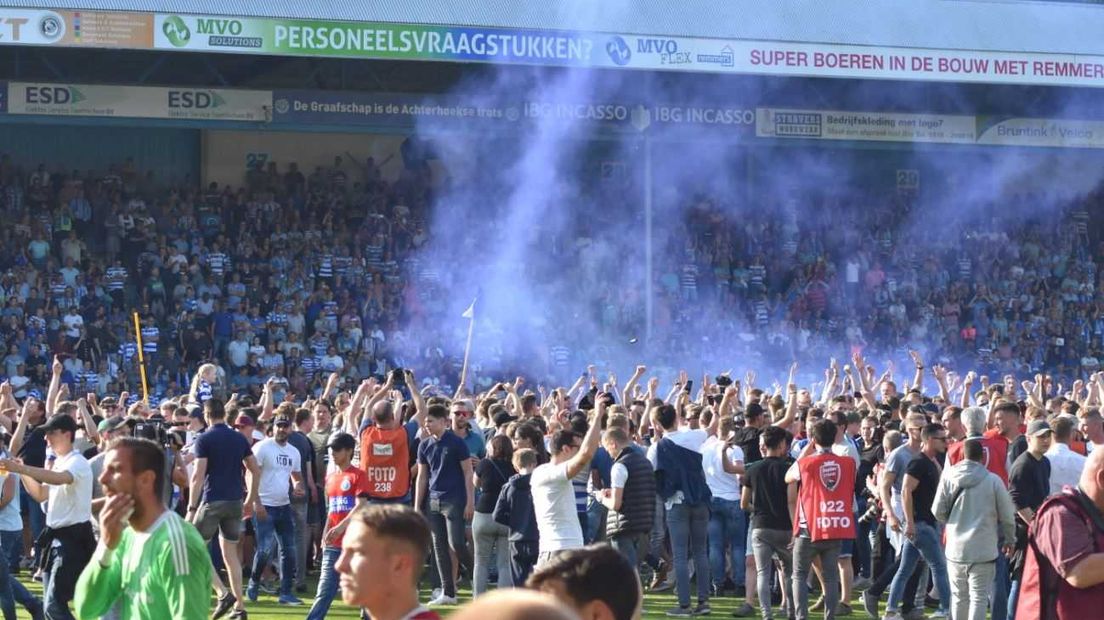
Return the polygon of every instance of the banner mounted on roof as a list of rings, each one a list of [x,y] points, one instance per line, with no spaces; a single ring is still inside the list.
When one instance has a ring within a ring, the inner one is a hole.
[[[1084,55],[966,50],[641,35],[607,33],[291,19],[89,11],[5,9],[0,9],[0,45],[27,45],[116,48],[274,55],[489,63],[500,64],[859,79],[874,79],[1104,87],[1104,55]]]
[[[0,44],[19,45],[48,45],[68,47],[96,47],[138,49],[151,49],[153,42],[153,28],[154,18],[153,14],[93,11],[0,9]]]
[[[552,31],[260,18],[239,18],[157,14],[154,25],[154,45],[156,49],[301,56],[390,59],[603,68],[868,79],[886,79],[1078,86],[1104,86],[1104,56],[945,50],[810,43],[797,43]]]

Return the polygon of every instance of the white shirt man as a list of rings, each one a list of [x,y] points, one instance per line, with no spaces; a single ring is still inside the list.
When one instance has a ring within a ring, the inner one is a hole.
[[[533,472],[531,480],[531,490],[540,540],[538,564],[543,564],[557,551],[584,547],[584,540],[576,506],[572,479],[588,465],[598,447],[601,421],[604,417],[607,403],[600,397],[596,417],[592,420],[584,437],[563,430],[554,435],[552,461],[536,468]]]
[[[1050,463],[1051,471],[1049,492],[1053,494],[1061,491],[1064,486],[1077,486],[1086,463],[1087,458],[1071,450],[1068,443],[1071,439],[1076,422],[1072,417],[1063,415],[1058,417],[1053,423],[1054,435],[1054,441],[1045,454]]]
[[[289,481],[301,470],[301,457],[299,451],[293,446],[285,441],[282,446],[275,438],[267,438],[254,445],[253,452],[260,468],[259,495],[262,504],[267,507],[289,506],[290,502]]]

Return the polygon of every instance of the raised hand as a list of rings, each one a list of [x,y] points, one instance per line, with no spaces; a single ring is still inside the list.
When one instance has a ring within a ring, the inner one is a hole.
[[[938,382],[942,383],[946,381],[947,376],[947,372],[945,367],[940,364],[937,364],[932,367],[932,371],[933,375]]]

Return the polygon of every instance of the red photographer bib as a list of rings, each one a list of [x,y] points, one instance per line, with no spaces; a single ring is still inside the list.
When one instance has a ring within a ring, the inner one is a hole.
[[[829,453],[821,453],[803,458],[797,463],[800,474],[800,485],[797,508],[800,513],[794,524],[795,537],[799,532],[800,524],[804,524],[812,541],[854,539],[856,535],[854,514],[852,508],[856,472],[854,459]]]

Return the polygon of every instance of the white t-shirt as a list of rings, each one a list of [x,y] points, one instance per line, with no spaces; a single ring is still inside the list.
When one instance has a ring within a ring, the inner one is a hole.
[[[713,497],[731,501],[739,501],[741,493],[741,483],[739,475],[728,473],[724,471],[722,460],[725,447],[725,443],[716,437],[710,437],[702,446],[703,464],[706,480]],[[734,446],[728,450],[728,459],[732,465],[744,461],[744,455],[740,446]]]
[[[540,540],[539,551],[542,553],[584,547],[583,535],[577,512],[573,486],[567,475],[567,463],[557,464],[548,463],[537,467],[533,472],[531,479],[531,488],[535,513]]]
[[[19,477],[15,475],[14,491],[14,495],[11,501],[2,509],[0,509],[0,532],[22,532],[23,528],[23,522],[20,513],[20,497],[21,481]],[[6,484],[8,477],[13,474],[0,474],[0,489]],[[5,452],[4,458],[10,458]]]
[[[300,472],[301,464],[301,457],[299,451],[288,442],[281,446],[272,438],[268,438],[253,445],[253,451],[261,471],[259,491],[259,497],[263,505],[277,507],[290,505],[289,486],[292,472]]]
[[[61,485],[46,485],[48,490],[48,501],[46,511],[46,525],[53,529],[84,523],[91,520],[92,483],[92,470],[87,460],[75,449],[64,456],[56,458],[52,471],[61,472],[69,472],[73,477],[72,483]]]
[[[66,328],[66,335],[71,338],[77,338],[81,335],[79,329],[84,324],[83,317],[79,314],[68,314],[63,317],[63,322]]]

